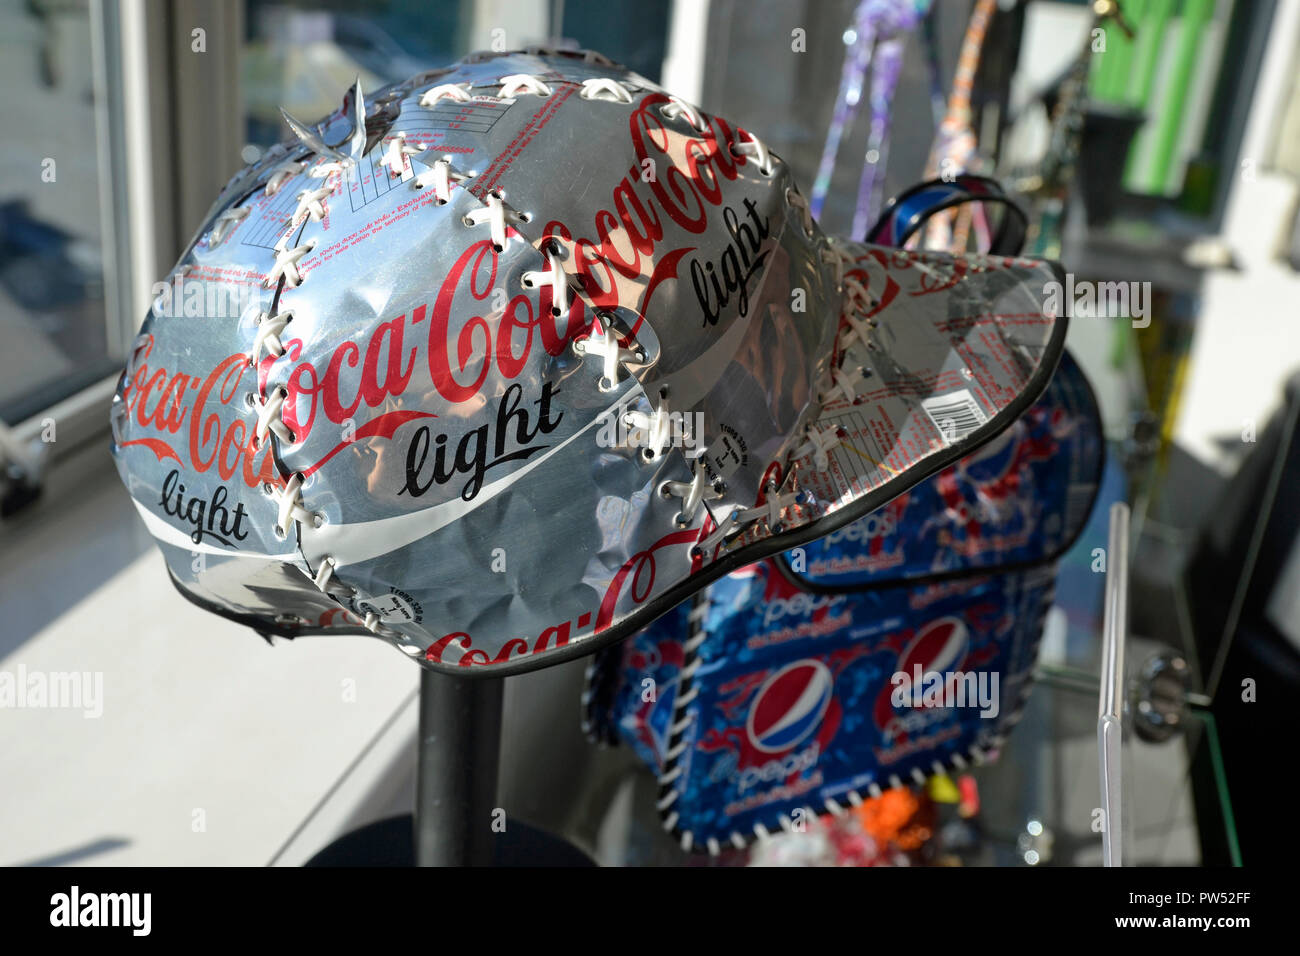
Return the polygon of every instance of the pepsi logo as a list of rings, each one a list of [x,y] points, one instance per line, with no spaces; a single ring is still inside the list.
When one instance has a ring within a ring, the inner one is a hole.
[[[792,615],[811,620],[813,614],[823,608],[837,607],[846,603],[848,598],[844,595],[814,595],[801,591],[797,591],[786,598],[773,598],[767,601],[764,606],[763,627],[768,628],[784,617]]]
[[[980,485],[992,484],[1005,479],[1017,461],[1020,442],[1025,427],[1018,422],[997,437],[961,460],[958,467],[969,479]]]
[[[969,644],[969,632],[964,622],[954,617],[944,617],[928,623],[907,646],[899,658],[898,671],[911,674],[916,665],[920,665],[922,673],[937,672],[945,673],[958,670],[961,663],[965,658]]]
[[[897,530],[897,514],[891,510],[879,510],[828,535],[822,541],[825,547],[846,542],[860,544],[865,544],[878,537],[895,534]]]
[[[767,680],[759,689],[750,707],[745,727],[750,741],[757,750],[768,753],[783,752],[797,745],[817,729],[832,699],[834,682],[829,669],[817,659],[807,659],[788,664]]]

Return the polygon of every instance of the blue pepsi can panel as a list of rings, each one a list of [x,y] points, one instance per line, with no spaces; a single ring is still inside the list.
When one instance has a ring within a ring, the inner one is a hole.
[[[671,635],[663,619],[622,645],[612,708],[616,731],[659,775],[665,824],[689,846],[743,845],[755,833],[782,827],[782,818],[824,812],[947,768],[983,762],[1018,718],[1026,696],[1054,580],[1052,567],[924,585],[831,596],[799,592],[767,561],[719,581],[697,605],[669,616],[689,630]],[[737,627],[737,603],[764,608]],[[700,616],[698,629],[689,629],[692,609]]]
[[[630,745],[659,776],[662,822],[689,848],[719,850],[811,814],[837,810],[887,788],[988,759],[1020,716],[1030,685],[1045,615],[1052,602],[1057,560],[1079,534],[1096,497],[1104,448],[1094,396],[1078,368],[1067,355],[1044,396],[997,441],[935,476],[895,502],[830,537],[737,571],[597,658],[588,681],[587,718],[594,736]]]

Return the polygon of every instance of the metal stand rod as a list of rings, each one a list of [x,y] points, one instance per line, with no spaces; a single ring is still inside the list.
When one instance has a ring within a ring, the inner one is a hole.
[[[418,866],[482,866],[491,864],[495,835],[492,826],[496,798],[504,681],[500,679],[466,679],[423,669],[421,674],[416,806],[414,815],[415,859]]]
[[[1102,836],[1104,866],[1122,866],[1123,823],[1122,818],[1122,733],[1126,689],[1124,671],[1125,648],[1128,634],[1129,507],[1119,501],[1111,507],[1105,587],[1104,636],[1098,724],[1101,794],[1104,813]]]

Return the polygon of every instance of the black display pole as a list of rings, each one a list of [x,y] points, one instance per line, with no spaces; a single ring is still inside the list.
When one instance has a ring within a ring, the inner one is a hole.
[[[414,839],[416,864],[420,866],[491,866],[494,849],[493,811],[496,806],[504,680],[499,678],[469,679],[425,669],[421,672]]]
[[[507,816],[498,806],[498,786],[504,691],[504,678],[471,679],[422,669],[420,688],[414,814],[383,819],[343,834],[312,857],[307,866],[494,866],[594,866],[587,854],[561,838]]]

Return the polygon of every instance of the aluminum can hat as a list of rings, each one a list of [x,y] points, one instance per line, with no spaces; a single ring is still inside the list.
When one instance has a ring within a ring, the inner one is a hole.
[[[315,124],[286,117],[295,136],[240,172],[224,189],[153,303],[113,400],[114,456],[134,503],[162,549],[172,581],[194,603],[270,635],[375,634],[427,667],[476,675],[517,673],[580,655],[633,632],[721,575],[856,520],[1002,432],[1045,388],[1061,352],[1066,321],[1042,308],[1057,267],[1037,260],[915,254],[824,236],[784,162],[754,134],[700,110],[597,54],[539,50],[474,56],[369,95],[354,85],[334,114]]]

